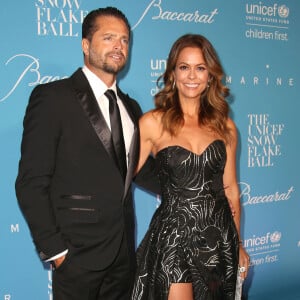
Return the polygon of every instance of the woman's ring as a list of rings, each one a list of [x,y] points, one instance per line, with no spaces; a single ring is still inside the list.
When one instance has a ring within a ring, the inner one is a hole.
[[[246,271],[246,268],[243,266],[239,268],[239,272],[242,273]]]

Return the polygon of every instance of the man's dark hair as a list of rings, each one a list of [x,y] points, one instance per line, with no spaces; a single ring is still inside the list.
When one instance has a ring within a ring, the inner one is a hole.
[[[98,17],[105,16],[110,16],[123,20],[127,27],[128,28],[129,36],[130,37],[131,28],[127,18],[120,10],[114,7],[108,7],[104,8],[99,8],[88,13],[88,14],[85,18],[82,24],[82,38],[86,38],[90,41],[91,40],[93,35],[98,29],[96,25],[96,21]]]

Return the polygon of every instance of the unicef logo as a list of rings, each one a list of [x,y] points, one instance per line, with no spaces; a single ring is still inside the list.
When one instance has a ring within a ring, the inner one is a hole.
[[[286,5],[282,5],[278,7],[278,15],[283,18],[287,18],[289,15],[289,9]]]
[[[270,240],[272,243],[276,243],[280,241],[281,237],[281,232],[276,231],[270,235]]]

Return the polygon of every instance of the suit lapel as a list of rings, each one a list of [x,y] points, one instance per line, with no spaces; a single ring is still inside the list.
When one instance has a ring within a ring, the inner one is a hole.
[[[124,200],[129,188],[130,188],[134,174],[137,165],[139,154],[139,137],[138,122],[139,116],[135,114],[133,109],[129,101],[128,96],[122,93],[120,89],[118,87],[118,96],[121,100],[125,107],[134,125],[134,130],[130,147],[128,157],[128,165],[126,178],[125,183],[124,195],[123,200]]]
[[[113,146],[111,136],[111,132],[107,124],[99,107],[96,99],[88,82],[80,68],[71,77],[76,94],[76,96],[86,115],[97,135],[107,152],[110,157],[116,162],[115,151],[114,153]]]
[[[72,83],[76,93],[77,98],[99,139],[102,143],[108,154],[116,164],[115,150],[114,152],[111,136],[111,132],[103,116],[93,92],[86,78],[81,69],[78,69],[71,77]],[[132,181],[139,156],[139,139],[138,120],[139,116],[134,113],[134,110],[129,103],[129,98],[118,89],[118,96],[122,101],[134,125],[134,130],[129,152],[127,173],[125,182],[123,202],[125,198]]]
[[[125,183],[124,195],[123,200],[126,195],[129,188],[130,188],[137,164],[137,160],[139,156],[138,149],[139,151],[138,142],[138,131],[136,127],[135,127],[129,152],[128,157],[128,165],[126,178]]]

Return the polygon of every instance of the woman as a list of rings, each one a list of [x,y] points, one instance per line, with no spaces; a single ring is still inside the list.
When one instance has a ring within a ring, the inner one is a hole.
[[[156,157],[162,192],[162,203],[153,216],[149,229],[137,252],[138,266],[132,300],[152,299],[185,300],[234,299],[238,266],[242,266],[242,278],[246,277],[250,259],[242,246],[240,235],[240,212],[239,191],[236,178],[236,156],[237,134],[235,124],[228,116],[229,108],[225,98],[229,94],[229,90],[221,82],[223,71],[215,50],[209,41],[201,35],[188,34],[181,37],[174,43],[169,54],[166,70],[163,76],[164,86],[155,97],[155,109],[145,114],[140,121],[141,147],[139,169],[143,164],[150,153]],[[230,210],[229,201],[235,212],[234,218]]]

